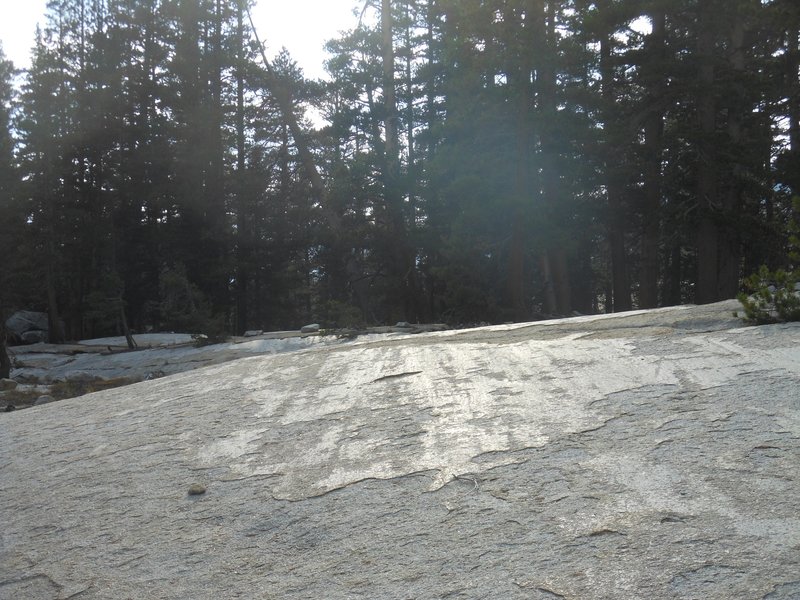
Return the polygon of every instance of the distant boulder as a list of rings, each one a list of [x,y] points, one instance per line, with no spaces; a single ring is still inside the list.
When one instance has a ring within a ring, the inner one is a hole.
[[[9,379],[0,379],[0,391],[4,391],[15,390],[18,385],[16,381]]]
[[[40,406],[42,405],[51,403],[56,401],[56,399],[51,396],[47,395],[42,395],[35,401],[34,405],[36,406]]]
[[[44,343],[48,341],[48,331],[38,330],[30,330],[32,331],[27,331],[20,336],[21,340],[23,344],[29,344]]]
[[[90,372],[80,371],[76,371],[71,373],[68,373],[64,380],[72,383],[83,384],[87,384],[103,380],[103,378],[97,375]]]
[[[35,343],[48,340],[49,326],[47,313],[30,311],[18,311],[11,316],[6,322],[6,329],[8,333],[10,342],[15,343]]]
[[[320,328],[319,324],[313,323],[315,324],[310,324],[302,327],[300,331],[302,332],[300,333],[315,333],[319,332]]]

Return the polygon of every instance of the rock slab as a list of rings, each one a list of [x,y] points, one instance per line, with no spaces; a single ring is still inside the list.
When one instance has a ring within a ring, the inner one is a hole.
[[[255,357],[0,416],[0,598],[398,598],[799,598],[800,594],[800,324],[743,327],[731,316],[735,303],[716,305],[359,341],[282,355]],[[186,493],[200,481],[204,494]]]

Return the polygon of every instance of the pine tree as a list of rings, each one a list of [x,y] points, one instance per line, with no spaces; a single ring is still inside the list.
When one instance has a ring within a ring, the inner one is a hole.
[[[0,379],[10,377],[11,362],[6,348],[7,338],[5,323],[14,300],[10,293],[14,289],[11,282],[20,275],[14,272],[14,266],[19,264],[19,231],[24,225],[23,213],[17,209],[17,183],[13,152],[14,148],[14,141],[11,134],[11,115],[13,96],[12,84],[14,73],[13,63],[7,60],[0,43],[0,254],[3,258],[0,262]]]

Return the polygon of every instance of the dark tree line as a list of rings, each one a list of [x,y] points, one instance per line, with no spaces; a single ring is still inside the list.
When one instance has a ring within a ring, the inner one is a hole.
[[[743,277],[765,263],[775,269],[783,264],[792,195],[800,194],[800,5],[790,0],[370,0],[357,27],[328,43],[330,82],[307,81],[286,52],[266,58],[249,23],[247,0],[50,0],[45,27],[37,32],[31,67],[15,92],[9,61],[0,60],[0,310],[26,307],[48,311],[54,336],[71,339],[146,327],[240,333],[249,328],[280,329],[318,320],[330,326],[410,320],[463,322],[525,320],[541,315],[613,311],[733,298]],[[321,128],[307,117],[309,107],[325,118]]]

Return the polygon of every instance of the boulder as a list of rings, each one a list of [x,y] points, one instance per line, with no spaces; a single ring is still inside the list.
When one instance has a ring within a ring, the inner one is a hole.
[[[68,373],[66,377],[65,376],[65,381],[72,383],[83,384],[93,383],[94,382],[103,380],[103,378],[97,375],[90,372],[81,371],[77,371],[72,373]]]
[[[0,379],[0,391],[4,391],[15,390],[18,385],[16,381],[9,379]]]
[[[312,324],[306,325],[301,328],[301,333],[315,333],[319,332],[320,328],[319,324],[313,323],[315,324]]]
[[[44,330],[32,330],[24,332],[20,337],[21,341],[25,344],[47,343],[48,338],[48,331]]]
[[[244,333],[243,337],[255,337],[259,336],[263,334],[263,330],[249,330]]]
[[[47,395],[42,395],[35,401],[34,406],[38,406],[51,403],[56,401],[56,399],[51,396]]]
[[[28,332],[35,331],[44,332],[45,340],[47,337],[47,332],[49,328],[48,313],[29,311],[16,311],[6,322],[6,329],[12,340],[23,341],[23,335]]]

